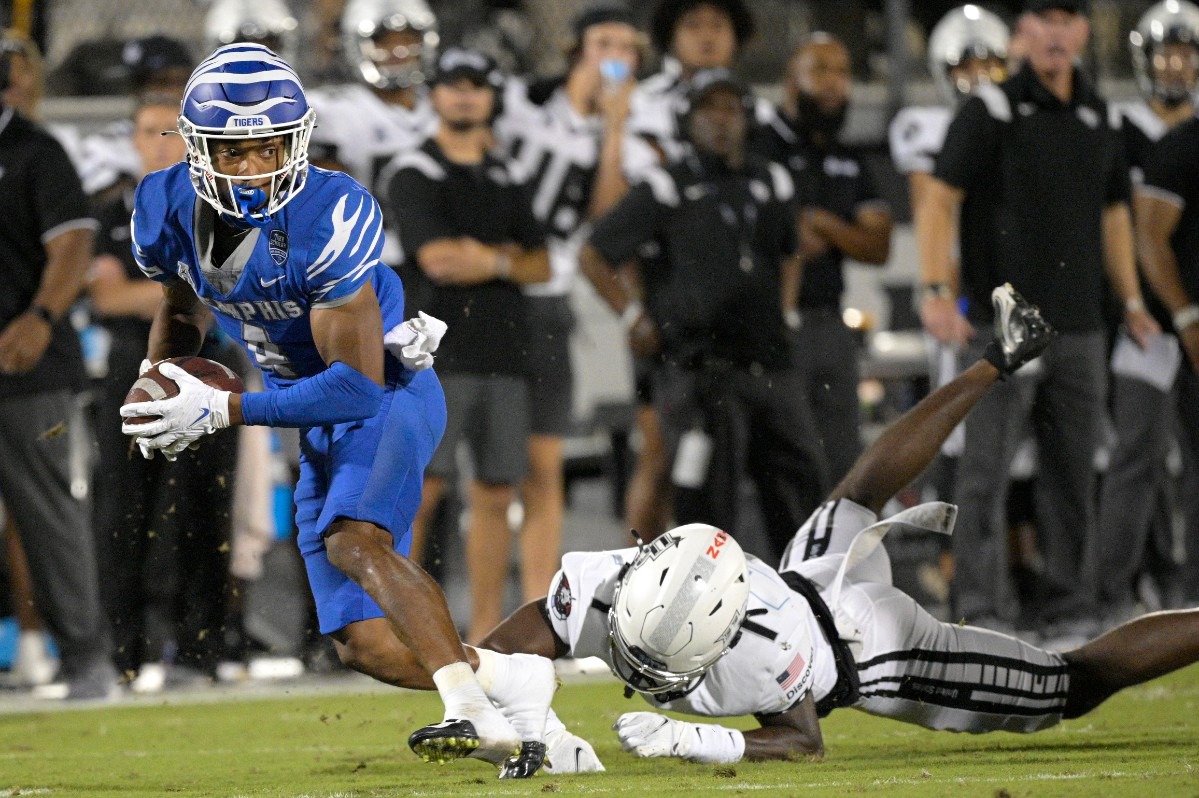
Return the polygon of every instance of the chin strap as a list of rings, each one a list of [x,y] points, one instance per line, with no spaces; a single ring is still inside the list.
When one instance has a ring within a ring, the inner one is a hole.
[[[266,193],[260,188],[248,186],[234,186],[233,195],[238,207],[242,214],[242,220],[255,227],[264,228],[270,225],[270,216],[263,210],[268,202]],[[255,218],[254,213],[261,213],[261,218]]]

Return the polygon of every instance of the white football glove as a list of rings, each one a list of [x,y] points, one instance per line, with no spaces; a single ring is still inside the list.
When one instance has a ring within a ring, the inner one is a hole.
[[[548,773],[556,775],[606,771],[590,743],[563,728],[547,732],[546,739],[547,749],[545,762],[542,769]]]
[[[613,726],[625,750],[639,757],[676,757],[709,764],[739,762],[744,752],[744,738],[741,732],[713,724],[699,724],[676,720],[656,713],[643,711],[623,714]]]
[[[384,337],[385,348],[411,371],[420,371],[431,367],[434,362],[434,355],[447,329],[446,323],[421,311],[416,318],[410,319],[390,330]]]
[[[179,386],[179,395],[161,400],[127,404],[121,407],[121,418],[140,416],[159,416],[158,420],[140,424],[123,423],[122,432],[135,437],[143,456],[149,459],[154,450],[161,450],[168,460],[174,460],[180,452],[206,435],[229,426],[229,402],[230,392],[214,389],[174,364],[166,363],[160,367],[160,372]]]

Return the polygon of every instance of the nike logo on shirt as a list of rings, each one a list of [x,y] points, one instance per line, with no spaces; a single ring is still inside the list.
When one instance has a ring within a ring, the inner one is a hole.
[[[259,278],[260,285],[263,287],[269,287],[273,285],[283,279],[284,275],[281,275],[269,280]]]

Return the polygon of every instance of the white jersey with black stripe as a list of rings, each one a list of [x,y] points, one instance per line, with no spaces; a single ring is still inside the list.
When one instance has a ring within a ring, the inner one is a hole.
[[[942,106],[913,106],[903,108],[896,115],[889,126],[889,140],[892,162],[901,174],[922,173],[932,174],[937,156],[943,146],[946,134],[954,113],[952,109]]]
[[[891,583],[890,563],[881,541],[891,529],[903,528],[950,533],[957,508],[939,503],[921,505],[884,520],[852,501],[844,499],[823,504],[803,525],[784,553],[782,567],[803,574],[817,585],[856,661],[861,690],[855,709],[933,729],[978,733],[991,731],[1034,732],[1060,721],[1069,690],[1069,669],[1060,655],[1034,647],[1013,637],[980,628],[940,622]]]
[[[550,236],[549,250],[552,274],[548,282],[523,286],[526,294],[540,296],[562,296],[568,293],[577,270],[577,259],[585,235],[603,135],[603,120],[597,116],[584,116],[575,110],[561,87],[542,104],[533,103],[528,96],[528,85],[517,79],[511,79],[506,84],[504,110],[494,125],[497,141],[510,162],[515,179],[529,186],[534,214],[545,226]],[[622,167],[629,182],[656,163],[656,155],[645,141],[627,134],[622,141]]]
[[[426,94],[420,93],[413,108],[383,101],[377,94],[361,84],[319,87],[308,94],[309,103],[316,110],[316,124],[311,139],[313,153],[327,153],[345,167],[347,172],[377,197],[382,195],[378,180],[383,167],[398,154],[415,149],[436,131],[438,121]]]
[[[698,686],[687,695],[667,703],[650,702],[659,708],[710,717],[732,717],[753,714],[774,714],[788,709],[811,692],[816,701],[830,693],[838,680],[833,654],[808,603],[785,584],[777,572],[749,554],[750,592],[746,620],[738,643],[710,669]],[[555,632],[575,657],[597,656],[611,666],[607,617],[617,580],[624,566],[637,555],[633,548],[614,551],[566,553],[547,598],[547,611]]]

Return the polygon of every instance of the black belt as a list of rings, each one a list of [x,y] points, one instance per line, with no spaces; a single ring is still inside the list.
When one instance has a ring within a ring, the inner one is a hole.
[[[811,581],[794,571],[786,571],[779,574],[790,589],[798,593],[808,602],[823,633],[832,647],[837,674],[837,680],[831,692],[816,703],[817,715],[823,719],[834,709],[853,705],[858,701],[860,684],[856,664],[847,643],[840,638],[831,611],[820,595],[816,587]]]

